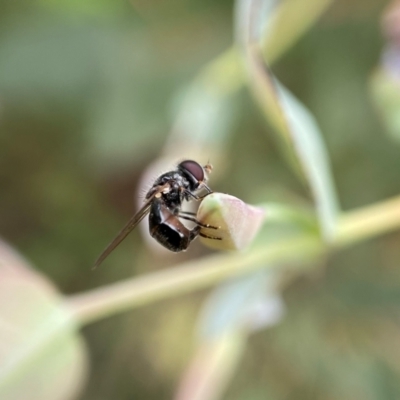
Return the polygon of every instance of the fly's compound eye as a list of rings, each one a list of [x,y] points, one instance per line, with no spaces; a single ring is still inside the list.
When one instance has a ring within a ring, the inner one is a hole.
[[[182,170],[182,171],[190,174],[197,182],[201,182],[204,181],[204,170],[202,166],[196,162],[191,160],[187,160],[182,162],[178,165],[178,168]]]

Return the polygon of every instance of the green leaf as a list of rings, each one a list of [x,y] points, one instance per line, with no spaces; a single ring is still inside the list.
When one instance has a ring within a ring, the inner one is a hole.
[[[0,399],[65,400],[73,398],[80,392],[86,376],[87,366],[87,359],[83,341],[76,331],[75,325],[71,319],[67,310],[61,306],[61,297],[50,283],[30,269],[28,265],[6,245],[0,241]]]
[[[248,2],[238,1],[238,8],[242,9],[238,23],[242,28],[240,35],[252,89],[265,115],[282,139],[289,154],[289,159],[294,160],[296,155],[301,169],[311,189],[317,208],[321,228],[324,238],[331,242],[335,236],[338,210],[338,202],[331,172],[329,158],[318,126],[314,118],[310,113],[273,75],[264,61],[261,50],[261,26],[268,23],[273,14],[273,8],[268,9],[266,15],[255,12],[261,4],[272,4],[268,2],[261,2],[255,0]],[[272,35],[271,30],[267,30],[267,35]]]
[[[336,230],[338,211],[338,202],[335,188],[330,167],[329,156],[326,149],[317,123],[312,115],[303,104],[299,101],[284,87],[277,80],[276,83],[281,104],[287,119],[288,128],[290,132],[294,148],[299,158],[315,200],[322,230],[326,239],[332,240],[335,234]]]
[[[253,89],[265,115],[281,136],[289,151],[297,155],[302,171],[306,177],[316,203],[321,229],[326,240],[332,240],[336,231],[338,208],[338,202],[330,167],[329,157],[316,121],[309,111],[283,86],[275,78],[267,69],[262,66],[255,49],[250,54],[251,60],[249,60]]]

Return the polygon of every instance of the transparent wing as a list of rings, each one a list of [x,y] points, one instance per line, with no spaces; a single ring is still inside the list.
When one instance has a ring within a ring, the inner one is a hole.
[[[139,223],[149,212],[151,204],[152,198],[155,196],[152,196],[138,212],[133,216],[101,254],[94,264],[93,269],[97,268],[112,251],[123,241],[126,237]]]

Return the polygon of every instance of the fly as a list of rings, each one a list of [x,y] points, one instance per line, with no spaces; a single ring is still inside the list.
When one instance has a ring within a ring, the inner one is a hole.
[[[185,160],[177,165],[176,169],[159,176],[145,196],[145,202],[141,209],[134,215],[101,254],[95,263],[94,268],[100,265],[105,259],[148,214],[150,235],[158,242],[170,251],[175,252],[185,251],[198,235],[211,239],[221,240],[221,238],[206,235],[201,232],[201,228],[219,229],[217,227],[202,223],[196,219],[196,213],[181,211],[183,200],[201,200],[213,192],[208,186],[206,173],[210,173],[213,167],[209,164],[203,166],[192,160]],[[179,219],[189,220],[196,224],[193,229],[187,228]],[[200,197],[198,194],[203,189],[207,192]]]

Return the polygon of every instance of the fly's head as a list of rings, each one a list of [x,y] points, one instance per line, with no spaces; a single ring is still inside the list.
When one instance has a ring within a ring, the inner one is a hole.
[[[178,164],[178,169],[183,175],[187,180],[189,184],[189,191],[193,192],[203,187],[206,188],[209,193],[211,192],[206,183],[207,181],[207,175],[212,171],[212,167],[209,163],[203,167],[195,161],[191,160],[186,160]]]

